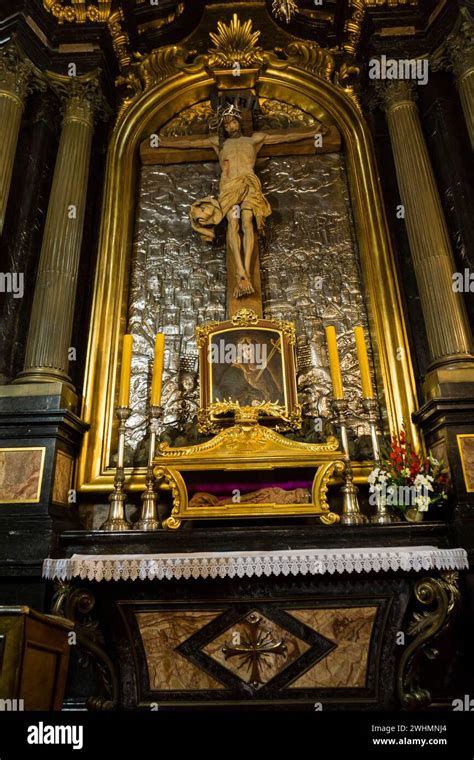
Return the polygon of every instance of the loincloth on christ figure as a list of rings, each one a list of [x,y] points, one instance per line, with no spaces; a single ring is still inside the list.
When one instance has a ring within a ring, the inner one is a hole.
[[[251,210],[256,221],[257,229],[261,230],[264,226],[265,218],[271,214],[271,208],[263,193],[259,179],[252,171],[230,179],[221,178],[219,194],[218,199],[208,196],[192,204],[190,211],[191,225],[201,236],[204,241],[211,242],[215,236],[214,229],[234,206],[238,206],[243,210]]]

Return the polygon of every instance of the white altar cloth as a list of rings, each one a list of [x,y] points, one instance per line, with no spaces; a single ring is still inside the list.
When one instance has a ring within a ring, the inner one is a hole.
[[[467,552],[462,548],[441,549],[431,546],[379,547],[340,549],[293,549],[274,551],[256,551],[113,555],[74,555],[70,558],[46,559],[43,565],[43,577],[47,579],[70,580],[74,578],[93,581],[112,580],[145,580],[252,577],[311,575],[396,571],[462,570],[468,568]]]

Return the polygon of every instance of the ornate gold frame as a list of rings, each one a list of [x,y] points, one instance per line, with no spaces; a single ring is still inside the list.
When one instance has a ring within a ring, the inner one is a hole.
[[[78,463],[76,488],[84,492],[108,491],[112,488],[114,471],[109,463],[115,431],[114,408],[116,402],[121,340],[127,326],[128,277],[132,242],[139,143],[150,133],[157,130],[179,111],[209,97],[216,84],[214,73],[209,68],[209,56],[200,56],[191,64],[185,63],[189,51],[177,46],[156,50],[138,63],[125,80],[133,95],[123,104],[109,144],[105,179],[102,218],[84,387],[83,418],[90,425]],[[296,105],[318,118],[337,125],[344,142],[349,184],[362,270],[367,295],[371,333],[377,343],[379,363],[376,369],[390,433],[395,435],[404,420],[415,447],[421,442],[411,417],[416,407],[416,391],[394,262],[370,133],[350,86],[345,86],[352,71],[344,62],[338,69],[333,56],[312,43],[297,40],[289,43],[286,60],[265,51],[255,86],[258,96],[277,99]],[[135,491],[144,487],[144,470],[127,471],[128,486]]]
[[[212,398],[212,364],[209,359],[210,342],[215,335],[224,335],[240,328],[270,331],[278,334],[281,347],[284,390],[285,395],[283,407],[278,404],[264,404],[268,409],[267,421],[272,420],[279,430],[297,428],[301,428],[301,407],[298,403],[296,380],[296,365],[294,351],[296,337],[294,324],[288,321],[260,319],[253,310],[243,308],[230,319],[222,322],[211,322],[197,327],[196,332],[199,355],[200,407],[198,418],[200,432],[207,433],[218,432],[223,426],[232,424],[232,419],[224,419],[216,415],[232,411],[240,404],[231,403],[226,399],[220,399],[217,405]]]
[[[331,525],[340,521],[339,515],[331,511],[327,500],[328,484],[333,473],[343,474],[345,454],[338,450],[338,440],[330,436],[325,443],[309,444],[288,439],[269,428],[258,424],[258,415],[254,407],[243,407],[236,424],[221,431],[210,440],[198,445],[174,448],[165,443],[160,443],[158,455],[154,460],[154,473],[158,481],[164,481],[171,489],[172,505],[171,515],[163,522],[165,528],[178,529],[184,520],[242,518],[316,516],[323,524]],[[311,491],[311,501],[307,503],[284,504],[270,503],[232,503],[221,505],[190,505],[187,486],[182,473],[216,470],[222,473],[257,471],[266,472],[280,468],[296,468],[314,467],[315,471]]]

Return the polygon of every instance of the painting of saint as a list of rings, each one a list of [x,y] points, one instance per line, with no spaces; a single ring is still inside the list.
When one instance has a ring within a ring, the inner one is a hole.
[[[238,403],[242,406],[252,406],[262,402],[275,402],[282,406],[286,405],[281,336],[276,330],[246,329],[227,330],[213,335],[210,346],[211,384],[211,402],[230,400]]]

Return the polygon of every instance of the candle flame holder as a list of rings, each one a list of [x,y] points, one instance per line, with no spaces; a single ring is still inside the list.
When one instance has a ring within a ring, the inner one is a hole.
[[[345,482],[341,489],[343,496],[343,510],[341,516],[341,524],[346,525],[354,525],[365,524],[367,521],[366,515],[361,514],[357,496],[358,490],[353,481],[353,475],[350,454],[346,420],[348,407],[347,401],[343,399],[333,399],[332,404],[336,419],[336,424],[340,426],[342,446],[345,454],[345,472],[344,476]]]
[[[362,401],[364,409],[367,414],[370,428],[372,445],[374,459],[376,466],[380,466],[381,455],[377,432],[377,419],[378,405],[376,399],[372,398],[363,398]],[[384,503],[380,494],[376,493],[376,513],[370,517],[370,522],[374,524],[387,524],[398,521],[396,517],[392,516]]]
[[[162,418],[163,410],[161,406],[151,405],[149,413],[149,424],[150,430],[148,463],[146,481],[146,487],[142,495],[142,504],[140,518],[135,526],[137,530],[144,531],[154,531],[161,528],[157,510],[157,495],[155,487],[156,484],[153,472],[153,462],[155,451],[159,420]]]
[[[124,461],[125,430],[126,422],[132,412],[129,407],[118,406],[115,411],[117,417],[119,421],[119,431],[117,463],[114,481],[114,489],[109,498],[110,506],[107,519],[101,526],[100,530],[111,532],[116,531],[123,531],[130,530],[130,523],[127,521],[125,512],[126,496],[124,489],[125,482]]]

